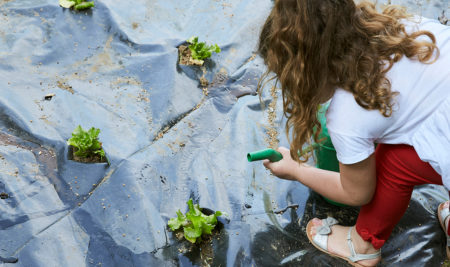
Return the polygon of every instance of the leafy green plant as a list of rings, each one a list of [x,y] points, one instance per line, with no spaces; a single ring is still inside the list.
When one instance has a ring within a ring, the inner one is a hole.
[[[222,51],[221,50],[220,47],[216,44],[212,45],[208,45],[204,42],[198,42],[198,36],[194,36],[190,38],[186,41],[190,44],[188,46],[191,51],[191,55],[193,59],[202,61],[207,58],[211,57],[212,53],[214,52],[218,53]]]
[[[211,234],[217,223],[217,217],[219,216],[226,215],[226,213],[218,211],[211,215],[205,215],[200,209],[198,204],[194,205],[192,199],[188,199],[187,203],[189,210],[185,215],[179,210],[176,212],[178,217],[173,218],[168,221],[168,225],[172,231],[176,231],[182,227],[184,232],[184,237],[193,244],[198,240],[201,240],[201,236],[204,234]]]
[[[76,10],[82,10],[94,7],[94,2],[92,1],[76,0],[59,0],[60,7],[61,6],[65,8],[69,8],[73,7]]]
[[[102,159],[105,157],[105,153],[102,147],[102,143],[98,141],[98,136],[101,130],[93,127],[86,132],[79,124],[78,126],[72,133],[72,137],[66,142],[74,148],[74,154],[79,157],[85,158],[90,157],[97,155]]]

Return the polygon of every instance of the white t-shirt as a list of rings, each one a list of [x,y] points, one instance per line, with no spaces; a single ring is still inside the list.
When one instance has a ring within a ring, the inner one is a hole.
[[[394,99],[394,104],[392,116],[386,118],[377,110],[366,110],[357,104],[352,94],[342,89],[337,89],[331,101],[327,114],[327,127],[339,160],[342,164],[351,164],[359,162],[370,156],[374,151],[374,143],[395,144],[407,144],[413,146],[421,159],[429,163],[442,176],[443,182],[447,189],[450,189],[450,27],[442,25],[438,21],[419,17],[415,17],[413,21],[405,21],[407,33],[419,30],[427,30],[434,34],[441,56],[432,64],[423,64],[416,60],[411,60],[404,56],[401,60],[394,64],[387,74],[387,78],[391,81],[391,89],[400,93]],[[429,40],[427,36],[419,39]]]

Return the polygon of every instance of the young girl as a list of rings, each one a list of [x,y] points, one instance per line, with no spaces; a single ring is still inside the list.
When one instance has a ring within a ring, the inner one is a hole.
[[[325,197],[340,203],[356,206],[362,206],[355,227],[340,227],[333,218],[311,220],[307,226],[308,239],[319,249],[334,256],[342,258],[356,266],[374,266],[380,261],[380,249],[407,208],[414,185],[426,184],[443,184],[450,190],[450,28],[440,24],[436,21],[418,17],[409,17],[400,8],[388,7],[381,13],[377,12],[373,4],[364,2],[356,6],[352,0],[276,0],[273,9],[266,21],[260,36],[259,51],[264,60],[269,72],[273,72],[282,89],[284,112],[287,118],[286,132],[292,134],[290,150],[283,148],[278,149],[283,155],[283,160],[273,163],[267,161],[263,163],[275,175],[281,178],[299,181]],[[303,145],[318,137],[313,134],[313,127],[320,128],[317,118],[318,105],[332,99],[327,114],[327,126],[340,163],[340,173],[322,170],[306,165],[309,155],[297,156]],[[448,203],[442,203],[438,210],[441,224],[448,234]]]

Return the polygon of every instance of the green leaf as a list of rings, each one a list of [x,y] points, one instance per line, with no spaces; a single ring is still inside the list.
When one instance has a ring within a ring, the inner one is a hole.
[[[213,48],[214,49],[213,53],[214,52],[218,53],[221,52],[221,49],[220,48],[216,43]]]
[[[78,125],[77,128],[76,127],[72,134],[72,136],[76,137],[83,134],[84,132],[84,131],[81,126],[82,125]]]
[[[191,51],[191,55],[193,59],[198,60],[203,60],[207,58],[211,57],[213,52],[217,53],[222,52],[220,48],[217,44],[209,46],[204,42],[198,42],[198,37],[194,36],[190,38],[186,41],[191,45],[188,46]]]
[[[189,210],[186,214],[186,216],[197,216],[201,214],[201,211],[198,204],[194,205],[192,199],[189,199],[187,203]]]
[[[182,214],[180,210],[178,210],[177,213],[177,217],[169,220],[168,225],[171,229],[173,231],[174,231],[178,229],[183,225],[187,223],[187,221],[186,217]]]
[[[101,142],[99,142],[98,137],[100,130],[93,127],[87,131],[84,131],[80,125],[72,132],[72,136],[67,142],[67,144],[73,146],[76,150],[75,155],[81,157],[88,157],[98,155],[102,158],[106,156],[102,146]]]
[[[62,7],[66,8],[70,8],[76,4],[76,2],[75,1],[67,0],[59,0],[59,5]]]
[[[192,243],[195,243],[197,239],[197,238],[201,237],[202,233],[202,229],[198,227],[184,227],[184,237],[189,241]]]
[[[216,214],[211,214],[213,215],[205,216],[203,217],[206,219],[204,219],[207,224],[210,224],[215,225],[217,222],[217,218]]]
[[[212,230],[214,229],[216,224],[210,224],[203,222],[202,225],[201,230],[202,228],[202,234],[212,234]]]
[[[186,213],[186,218],[191,222],[193,226],[197,228],[201,228],[202,227],[202,223],[205,222],[205,218],[200,214],[196,215],[191,213]]]
[[[198,204],[193,204],[192,199],[187,200],[188,210],[184,216],[179,210],[177,213],[177,217],[169,220],[168,224],[172,231],[179,229],[183,226],[184,235],[187,240],[193,243],[200,239],[203,234],[211,234],[217,223],[217,217],[222,215],[222,212],[218,211],[211,215],[205,215],[201,210]]]
[[[94,3],[93,1],[91,2],[81,2],[76,5],[75,5],[74,9],[77,10],[83,10],[88,9],[92,7],[94,7]]]
[[[189,43],[193,44],[197,44],[198,42],[198,37],[194,36],[190,37],[187,41]]]

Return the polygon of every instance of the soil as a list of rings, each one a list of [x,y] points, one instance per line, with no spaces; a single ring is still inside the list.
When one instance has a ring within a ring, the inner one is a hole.
[[[277,93],[277,89],[276,87],[272,87],[270,93],[272,97],[272,100],[268,107],[268,118],[269,126],[267,129],[267,135],[266,140],[268,143],[270,148],[275,149],[277,149],[279,144],[278,136],[278,132],[277,130],[275,120],[276,122],[276,108],[278,96]]]
[[[182,253],[192,261],[198,264],[203,267],[210,266],[213,264],[214,256],[214,251],[213,244],[214,240],[220,239],[222,228],[223,230],[224,226],[222,222],[218,221],[215,227],[212,231],[212,235],[202,235],[201,240],[193,244],[186,240],[184,240],[184,236],[182,228],[174,232],[175,237],[180,241],[184,241],[183,245],[181,245],[182,249],[178,249],[179,252]],[[201,208],[202,212],[206,215],[214,214],[214,211],[207,208]]]
[[[89,157],[80,157],[76,155],[75,154],[75,153],[78,149],[74,147],[70,146],[69,147],[68,157],[70,161],[71,160],[83,163],[106,163],[108,162],[106,158],[107,157],[102,158],[98,155],[93,155]]]
[[[208,80],[203,76],[201,77],[200,78],[200,85],[203,87],[207,87],[209,84]]]
[[[201,266],[211,266],[212,262],[213,264],[214,254],[214,250],[212,244],[212,235],[207,237],[209,238],[208,239],[203,241],[200,245],[200,250]],[[213,231],[213,235],[215,235],[214,229]]]
[[[204,62],[205,61],[193,59],[191,56],[191,51],[188,46],[182,45],[181,44],[178,48],[179,56],[179,64],[183,65],[187,65],[202,66]]]
[[[190,244],[183,246],[183,249],[179,249],[179,252],[190,258],[192,262],[200,262],[200,266],[204,267],[208,266],[208,267],[212,264],[214,259],[214,255],[213,240],[216,239],[220,236],[219,221],[217,226],[212,231],[212,235],[202,235],[201,241],[193,244],[185,240],[183,241]],[[177,230],[175,233],[176,238],[181,241],[184,239],[183,230]]]
[[[200,84],[202,88],[203,94],[206,96],[208,96],[208,90],[209,82],[205,76],[207,73],[207,71],[205,67],[203,65],[201,68],[202,72],[202,76],[199,78]]]
[[[68,91],[73,94],[74,94],[74,90],[73,90],[72,86],[71,86],[66,83],[62,81],[58,80],[57,82],[57,86],[61,89]]]

